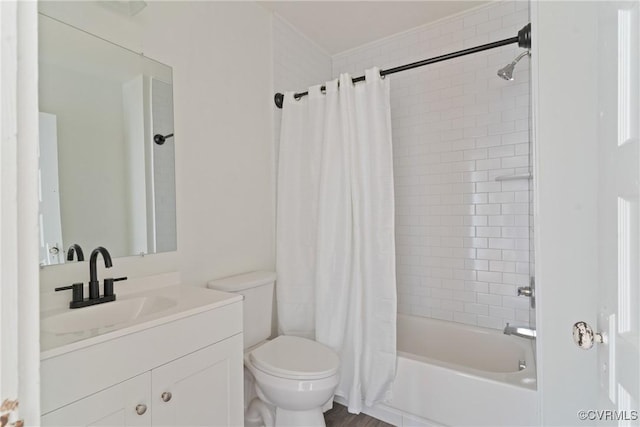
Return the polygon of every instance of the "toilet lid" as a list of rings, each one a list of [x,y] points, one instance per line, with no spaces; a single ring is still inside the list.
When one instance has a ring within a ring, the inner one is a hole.
[[[266,373],[282,378],[303,379],[317,379],[330,377],[337,372],[339,365],[339,359],[337,354],[329,348],[312,340],[293,336],[280,336],[251,351],[250,357],[255,367]]]

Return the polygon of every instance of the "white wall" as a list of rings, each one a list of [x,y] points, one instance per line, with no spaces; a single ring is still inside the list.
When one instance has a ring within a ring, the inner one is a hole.
[[[305,36],[285,20],[277,15],[274,15],[273,24],[273,66],[274,92],[283,93],[287,91],[304,92],[310,86],[324,83],[332,77],[332,60],[328,53]],[[280,124],[283,110],[275,108],[275,104],[271,103],[275,111],[274,118],[274,148],[279,147],[280,129]]]
[[[514,82],[503,81],[495,73],[523,50],[515,45],[504,47],[392,75],[391,93],[396,201],[396,241],[399,312],[501,329],[506,322],[525,324],[529,323],[529,298],[516,297],[516,287],[529,284],[529,182],[525,180],[495,182],[495,176],[529,173],[529,60],[525,57],[516,68]],[[494,3],[333,56],[333,73],[350,72],[354,77],[375,64],[384,69],[514,36],[529,21],[528,2],[507,1]]]
[[[271,15],[258,4],[246,2],[149,2],[147,8],[134,17],[122,16],[94,3],[80,2],[42,2],[39,7],[48,14],[172,66],[174,91],[178,252],[116,259],[113,274],[121,273],[136,276],[179,270],[185,284],[204,286],[207,280],[249,270],[274,268],[274,253],[272,157],[272,118]],[[41,269],[41,282],[47,288],[86,278],[86,264]]]

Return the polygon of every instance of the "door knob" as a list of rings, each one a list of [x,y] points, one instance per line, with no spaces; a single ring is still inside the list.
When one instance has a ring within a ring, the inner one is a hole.
[[[573,326],[573,339],[577,346],[583,349],[587,350],[593,347],[594,343],[604,343],[605,340],[602,334],[597,332],[594,332],[590,325],[583,321],[578,321]]]
[[[165,402],[169,402],[171,400],[172,396],[171,392],[163,392],[161,395],[161,399]]]
[[[138,404],[135,408],[135,410],[138,415],[142,415],[146,413],[147,409],[147,406],[144,404]]]

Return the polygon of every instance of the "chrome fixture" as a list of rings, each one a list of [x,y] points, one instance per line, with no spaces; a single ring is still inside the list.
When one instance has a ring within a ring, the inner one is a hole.
[[[508,322],[503,330],[504,334],[517,336],[523,338],[532,339],[536,339],[536,330],[531,328],[520,326],[511,326]]]
[[[524,360],[520,360],[519,359],[518,364],[519,371],[526,369],[526,361]]]
[[[520,296],[530,297],[533,295],[533,291],[531,287],[527,286],[528,287],[518,287],[517,290],[517,295]]]
[[[529,286],[518,287],[517,290],[517,295],[520,296],[529,297],[530,299],[530,307],[535,310],[535,279],[534,277],[530,277],[530,282]]]
[[[519,55],[509,64],[502,68],[498,70],[497,75],[505,80],[510,81],[514,80],[513,73],[515,66],[524,56],[529,55],[530,57],[530,52],[531,51],[527,50]]]

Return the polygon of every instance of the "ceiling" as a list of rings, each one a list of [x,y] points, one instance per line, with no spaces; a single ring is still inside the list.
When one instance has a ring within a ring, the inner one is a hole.
[[[265,1],[259,2],[266,8],[280,15],[331,55],[339,53],[388,36],[482,5],[489,1],[463,1],[449,0],[447,1]]]

